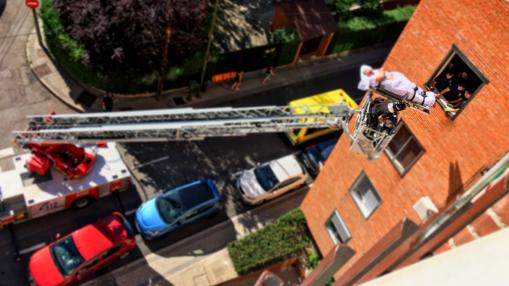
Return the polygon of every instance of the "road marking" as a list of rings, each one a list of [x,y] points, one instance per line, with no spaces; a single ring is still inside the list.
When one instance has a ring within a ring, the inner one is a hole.
[[[143,167],[147,165],[149,165],[160,162],[166,160],[170,159],[170,157],[169,156],[165,156],[163,157],[149,161],[145,163],[140,164],[135,168],[140,169]]]
[[[19,254],[23,255],[36,250],[41,248],[47,245],[45,244],[47,243],[41,242],[43,243],[40,243],[24,249],[19,252]]]
[[[3,158],[9,157],[13,155],[14,155],[14,150],[11,146],[10,148],[1,149],[0,152],[0,159]]]
[[[3,41],[0,44],[0,67],[2,67],[4,60],[9,53],[9,49],[10,50],[14,44],[18,35],[23,28],[25,21],[30,17],[28,17],[30,13],[30,9],[26,9],[26,7],[21,6],[18,11],[12,24],[11,25],[6,37],[3,37]]]
[[[125,212],[126,217],[127,216],[128,216],[136,212],[137,209],[132,209]]]
[[[254,166],[257,164],[251,157],[247,156],[246,155],[245,160],[249,165]]]

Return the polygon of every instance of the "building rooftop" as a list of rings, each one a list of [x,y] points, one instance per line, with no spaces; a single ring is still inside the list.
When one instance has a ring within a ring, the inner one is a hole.
[[[416,286],[423,285],[498,285],[503,281],[507,280],[505,273],[509,260],[509,229],[504,229],[490,235],[449,251],[437,256],[431,257],[420,262],[404,268],[371,281],[364,284],[366,286],[382,286],[389,285],[393,286],[406,285],[412,285]]]
[[[289,1],[279,0],[278,3],[283,10],[284,14],[288,17],[290,21],[297,30],[300,40],[304,41],[308,40],[336,32],[339,30],[338,25],[331,14],[330,10],[328,9],[323,0],[307,0]]]
[[[227,53],[267,45],[269,42],[268,37],[270,33],[270,28],[275,9],[274,0],[221,0],[219,4],[217,22],[214,34],[214,44],[220,53]]]

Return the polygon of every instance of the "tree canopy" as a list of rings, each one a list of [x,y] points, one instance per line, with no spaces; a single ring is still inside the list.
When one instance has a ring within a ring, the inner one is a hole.
[[[159,67],[165,43],[165,30],[169,27],[171,31],[171,38],[168,56],[170,63],[175,64],[181,63],[183,59],[201,49],[206,39],[204,35],[207,18],[207,0],[59,0],[55,0],[55,7],[68,34],[85,48],[86,54],[85,59],[87,63],[105,73],[117,73],[142,74],[156,71]]]

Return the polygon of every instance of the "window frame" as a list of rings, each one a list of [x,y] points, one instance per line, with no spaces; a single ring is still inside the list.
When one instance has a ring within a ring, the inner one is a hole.
[[[365,220],[368,220],[370,216],[374,214],[374,213],[379,207],[382,203],[383,202],[382,198],[369,178],[364,170],[362,170],[353,183],[349,188],[349,192],[352,197],[352,198]],[[358,196],[353,194],[359,192],[356,192],[354,187],[358,185],[361,181],[362,178],[366,178],[374,191],[378,200],[378,204],[366,215],[361,207],[362,202]]]
[[[397,171],[401,177],[404,177],[416,163],[426,152],[426,150],[409,127],[404,120],[400,120],[393,138],[391,140],[385,149],[384,152],[391,163]],[[398,162],[396,162],[398,156],[403,148],[407,146],[413,137],[417,144],[421,148],[422,152],[417,155],[408,166],[409,167],[405,168]],[[389,151],[389,146],[403,126],[407,129],[411,136],[403,145],[403,147],[395,154]],[[401,165],[401,170],[400,168]]]
[[[352,236],[350,231],[347,226],[337,209],[334,209],[332,213],[327,219],[325,223],[325,226],[326,230],[334,244],[347,244],[347,242],[351,240]],[[345,239],[342,238],[339,231],[338,232],[333,223],[332,223],[332,219],[335,214],[348,237]],[[331,224],[334,228],[339,237],[339,239],[333,234],[331,229],[329,228],[328,224]]]
[[[465,64],[481,81],[481,83],[477,89],[473,92],[472,92],[470,97],[465,104],[453,117],[446,113],[447,117],[452,121],[456,119],[470,103],[481,89],[485,85],[489,83],[489,81],[484,75],[466,56],[459,48],[456,44],[452,44],[451,48],[447,54],[442,60],[431,76],[425,84],[427,87],[432,82],[435,77],[439,74],[444,71],[450,61],[457,55]],[[442,110],[443,108],[439,102],[436,103],[441,106]]]

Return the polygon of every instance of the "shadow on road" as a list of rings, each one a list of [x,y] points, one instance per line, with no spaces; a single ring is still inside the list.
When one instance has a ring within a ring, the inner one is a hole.
[[[1,17],[5,9],[6,5],[6,0],[0,0],[0,17]]]
[[[141,255],[139,249],[135,248],[135,253],[131,253],[126,259],[117,261],[109,267],[101,271],[96,272],[94,277],[90,277],[90,281],[85,281],[80,285],[89,286],[117,286],[128,285],[125,280],[126,278],[122,276],[116,279],[114,275],[110,271],[119,267],[125,267],[119,270],[122,272],[132,272],[141,271],[139,275],[129,275],[129,285],[147,285],[170,286],[175,285],[168,281],[159,273],[150,267],[146,260],[140,259]]]
[[[212,138],[196,142],[142,143],[123,144],[121,148],[130,170],[143,189],[139,191],[140,198],[144,201],[153,197],[163,190],[174,188],[198,179],[209,178],[214,180],[223,198],[225,205],[225,211],[228,217],[232,217],[252,208],[243,203],[234,185],[234,174],[240,171],[251,168],[258,163],[263,163],[280,157],[297,150],[288,146],[279,134],[259,134],[242,137]]]

